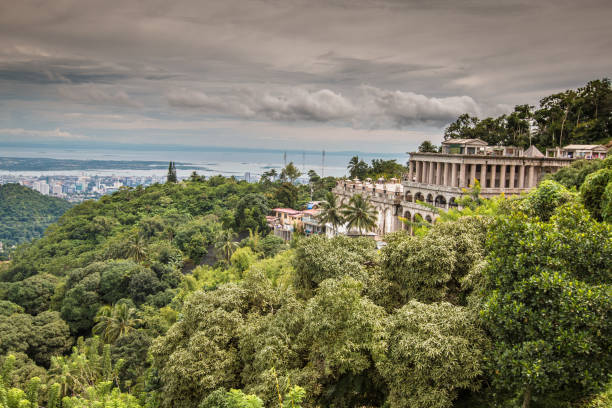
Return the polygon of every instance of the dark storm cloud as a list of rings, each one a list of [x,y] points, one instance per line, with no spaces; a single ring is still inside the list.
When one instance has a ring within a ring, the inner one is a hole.
[[[22,117],[36,117],[36,129],[56,129],[69,112],[73,134],[81,134],[95,122],[86,122],[91,115],[114,114],[149,116],[150,120],[133,122],[143,124],[143,135],[154,122],[165,129],[184,120],[208,120],[243,121],[263,121],[280,130],[283,121],[305,130],[311,123],[325,123],[363,136],[362,129],[412,129],[426,124],[434,140],[446,124],[463,111],[481,115],[496,114],[519,103],[534,103],[549,93],[582,85],[588,80],[610,75],[612,64],[609,57],[612,46],[611,4],[606,0],[563,1],[417,0],[242,0],[208,1],[194,0],[133,2],[121,0],[92,1],[60,0],[49,2],[0,0],[0,87],[0,100],[12,100],[2,106],[0,128],[25,129]],[[404,143],[392,131],[388,143]]]

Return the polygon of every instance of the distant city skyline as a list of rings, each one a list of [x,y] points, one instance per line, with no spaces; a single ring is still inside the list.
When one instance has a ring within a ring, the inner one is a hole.
[[[606,0],[587,0],[579,2],[510,0],[499,2],[483,0],[442,1],[438,0],[307,0],[200,1],[192,0],[135,2],[114,0],[90,2],[71,0],[49,2],[0,0],[0,144],[74,144],[96,146],[100,144],[214,146],[281,150],[403,152],[413,149],[424,139],[439,144],[445,126],[464,112],[484,117],[508,112],[517,104],[537,104],[539,99],[552,93],[581,86],[593,79],[611,76],[612,5]]]

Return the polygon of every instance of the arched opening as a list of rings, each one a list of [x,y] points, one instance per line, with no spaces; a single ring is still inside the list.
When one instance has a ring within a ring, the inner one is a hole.
[[[403,215],[403,217],[406,221],[411,222],[412,220],[412,216],[410,212],[409,211],[405,211]],[[402,229],[406,231],[409,231],[410,229],[410,225],[405,222],[402,222]]]
[[[432,222],[433,224],[433,220],[431,216],[429,215],[428,214],[425,218],[425,221],[431,224]]]
[[[455,200],[455,197],[451,197],[449,201],[449,207],[452,208],[457,208],[458,206],[458,205]]]
[[[414,201],[413,200],[413,196],[411,192],[409,190],[407,193],[406,191],[405,197],[405,201],[410,202]]]
[[[447,205],[446,198],[443,196],[440,195],[435,198],[435,203],[433,204],[437,207],[442,208],[446,208],[446,203]]]
[[[426,201],[429,204],[433,204],[434,198],[433,200],[433,196],[432,194],[428,194]]]
[[[413,217],[413,222],[415,223],[419,223],[423,222],[424,219],[422,215],[418,213],[415,213]]]
[[[422,193],[418,192],[417,192],[414,197],[414,202],[421,201],[425,201],[425,198]]]

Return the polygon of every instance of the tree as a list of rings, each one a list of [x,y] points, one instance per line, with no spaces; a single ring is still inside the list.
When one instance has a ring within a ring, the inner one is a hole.
[[[291,162],[286,165],[286,167],[282,169],[280,176],[281,180],[285,181],[289,180],[290,183],[293,184],[297,178],[298,179],[301,175],[301,173],[298,169],[293,163],[294,162]]]
[[[328,192],[325,197],[325,201],[320,204],[320,209],[321,211],[318,216],[318,221],[324,224],[331,224],[335,236],[336,235],[338,226],[342,225],[344,222],[344,218],[342,214],[341,206],[339,206],[337,202],[337,198],[332,192]]]
[[[374,241],[366,238],[350,238],[340,235],[330,239],[323,236],[314,235],[300,241],[297,245],[293,262],[295,270],[294,277],[294,287],[305,291],[307,295],[321,284],[324,280],[332,278],[340,278],[344,276],[350,276],[363,282],[367,282],[368,268],[376,262],[376,247]]]
[[[487,264],[483,271],[487,290],[481,315],[495,343],[487,359],[490,378],[495,389],[523,398],[523,407],[528,407],[532,398],[560,398],[567,401],[576,400],[598,388],[607,381],[612,359],[608,351],[612,344],[612,333],[609,323],[612,313],[612,301],[609,283],[612,278],[612,227],[594,221],[583,207],[575,203],[569,203],[557,208],[548,222],[531,219],[518,211],[497,219],[489,233]]]
[[[350,160],[347,168],[349,171],[349,175],[351,179],[359,178],[360,179],[365,179],[367,175],[368,167],[367,163],[362,160],[360,160],[358,156],[353,156]]]
[[[52,295],[58,282],[58,278],[52,275],[46,274],[38,274],[20,281],[11,283],[6,292],[5,298],[23,307],[27,313],[35,315],[48,309],[50,305]]]
[[[127,334],[135,328],[135,326],[141,323],[141,319],[136,317],[136,308],[130,308],[126,303],[119,303],[112,306],[104,306],[100,308],[94,320],[96,324],[93,328],[93,334],[100,334],[106,343],[113,343],[119,338]]]
[[[284,182],[277,188],[274,194],[274,198],[282,205],[289,208],[293,208],[297,207],[298,195],[299,193],[297,187],[291,183]]]
[[[392,407],[450,408],[459,391],[463,389],[477,389],[479,385],[478,377],[483,374],[484,364],[484,353],[487,347],[487,340],[484,332],[479,326],[476,313],[468,309],[443,302],[428,305],[413,300],[385,319],[382,341],[375,343],[374,362],[391,390],[387,402]]]
[[[167,183],[177,183],[177,177],[175,163],[172,161],[170,161],[169,164],[167,176]]]
[[[354,228],[358,229],[360,236],[363,231],[368,232],[374,229],[376,225],[378,215],[377,212],[372,205],[359,194],[352,196],[348,205],[342,210],[342,215],[347,223],[347,228],[349,231]]]
[[[586,208],[590,211],[594,218],[601,220],[603,219],[602,212],[607,206],[608,204],[604,194],[608,185],[612,184],[612,166],[609,168],[603,168],[587,176],[580,189],[582,200]]]
[[[249,229],[255,229],[266,232],[268,229],[266,217],[270,210],[266,197],[262,194],[256,193],[250,193],[241,198],[236,207],[234,219],[237,231],[245,231]]]
[[[373,372],[372,352],[378,342],[383,319],[385,315],[384,310],[362,295],[364,284],[348,276],[344,276],[338,279],[328,279],[322,282],[315,296],[308,301],[304,313],[304,326],[297,339],[297,343],[308,345],[308,362],[302,372],[302,376],[308,379],[308,383],[302,383],[312,391],[312,397],[319,397],[316,406],[350,407],[361,406],[380,406],[383,393],[372,378],[375,374]],[[349,383],[347,387],[338,386],[338,383]]]
[[[429,152],[434,153],[435,153],[439,152],[439,148],[433,144],[428,140],[426,140],[421,143],[418,148],[418,152],[425,153]]]
[[[215,248],[217,251],[219,257],[229,263],[234,252],[238,248],[239,244],[234,240],[238,237],[233,231],[229,230],[222,230],[217,236],[215,244]]]
[[[272,309],[278,309],[278,295],[262,275],[247,275],[243,281],[238,284],[226,284],[213,291],[196,291],[186,300],[181,313],[181,318],[168,331],[166,335],[155,339],[151,351],[154,358],[154,366],[159,374],[163,407],[190,408],[197,406],[206,396],[219,388],[240,388],[241,361],[238,348],[240,335],[243,332],[245,317],[268,313]]]

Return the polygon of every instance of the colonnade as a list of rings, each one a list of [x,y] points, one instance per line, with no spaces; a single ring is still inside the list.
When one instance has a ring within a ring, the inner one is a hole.
[[[460,188],[471,187],[475,179],[479,180],[482,188],[515,189],[526,189],[535,187],[541,170],[541,166],[518,164],[489,164],[441,162],[433,161],[410,160],[409,165],[408,180],[426,184]]]

